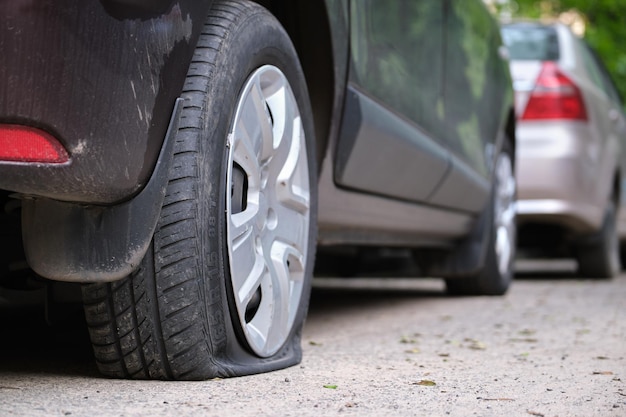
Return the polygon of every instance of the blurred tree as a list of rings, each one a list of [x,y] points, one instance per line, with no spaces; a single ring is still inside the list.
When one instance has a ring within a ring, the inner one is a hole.
[[[591,46],[595,49],[607,68],[613,79],[622,98],[626,98],[626,25],[623,20],[626,15],[626,1],[622,0],[498,0],[500,10],[507,12],[514,18],[553,18],[562,17],[574,24],[576,17],[583,19],[585,26],[584,37]]]

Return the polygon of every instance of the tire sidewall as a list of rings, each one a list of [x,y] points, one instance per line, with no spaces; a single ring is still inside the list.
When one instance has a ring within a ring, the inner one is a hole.
[[[261,8],[256,8],[254,13],[247,14],[233,25],[216,57],[214,75],[208,84],[203,109],[203,135],[201,139],[200,188],[199,221],[206,223],[197,225],[202,234],[201,245],[203,249],[202,266],[203,280],[206,284],[205,293],[206,312],[215,356],[226,355],[230,361],[234,359],[244,363],[260,359],[248,350],[239,321],[233,297],[228,256],[228,244],[226,229],[226,179],[228,164],[227,136],[231,128],[239,96],[248,78],[255,70],[264,65],[273,65],[284,73],[291,87],[299,107],[306,139],[311,199],[308,246],[305,277],[300,304],[287,342],[273,357],[295,356],[300,359],[301,330],[306,314],[310,292],[316,236],[315,237],[317,189],[314,136],[311,112],[304,76],[298,62],[296,53],[287,35],[278,22]]]

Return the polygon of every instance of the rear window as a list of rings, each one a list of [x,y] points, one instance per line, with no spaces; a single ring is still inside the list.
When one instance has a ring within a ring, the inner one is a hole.
[[[502,35],[504,43],[508,49],[511,60],[526,60],[555,61],[559,59],[559,49],[557,33],[555,29],[551,27],[533,26],[523,26],[506,26],[502,28]]]

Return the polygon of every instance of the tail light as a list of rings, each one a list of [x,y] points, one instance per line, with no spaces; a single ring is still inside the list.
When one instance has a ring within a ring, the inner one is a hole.
[[[555,119],[576,120],[587,121],[587,114],[582,95],[578,87],[565,75],[560,71],[555,63],[549,61],[544,62],[533,90],[528,101],[522,117],[523,120],[540,120]]]
[[[0,161],[24,162],[37,163],[64,163],[69,160],[69,156],[67,152],[58,140],[48,133],[39,129],[26,126],[16,125],[0,125]]]

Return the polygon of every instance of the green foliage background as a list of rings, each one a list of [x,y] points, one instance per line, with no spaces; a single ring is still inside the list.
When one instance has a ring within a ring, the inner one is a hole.
[[[555,17],[564,12],[575,10],[582,14],[586,22],[586,29],[584,37],[600,56],[612,77],[622,98],[626,99],[626,0],[510,0],[506,6],[512,13],[512,18],[538,18]]]

